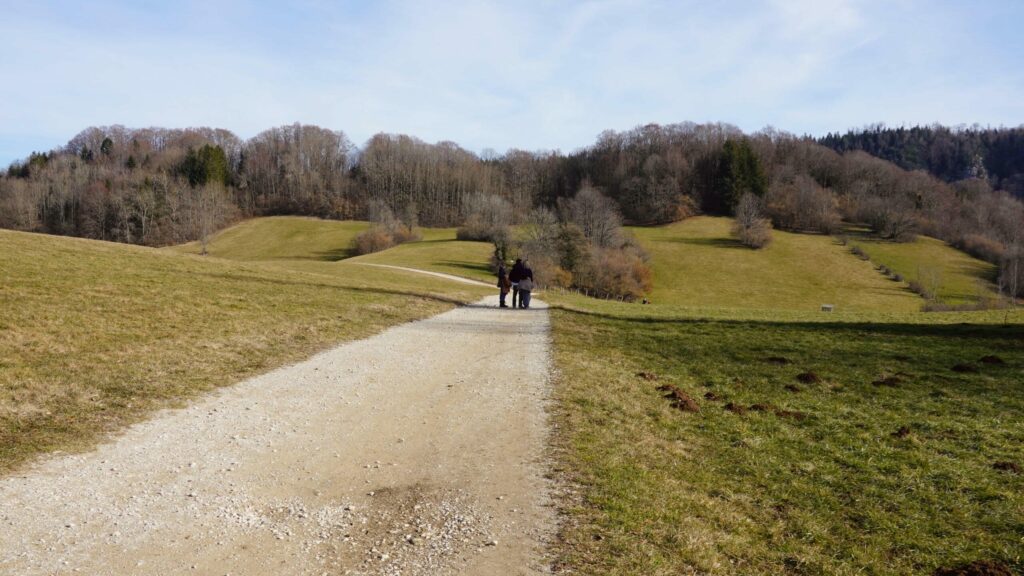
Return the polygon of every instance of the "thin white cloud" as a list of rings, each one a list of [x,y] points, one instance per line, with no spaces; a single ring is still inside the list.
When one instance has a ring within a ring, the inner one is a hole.
[[[267,127],[298,121],[344,130],[359,144],[377,131],[404,132],[432,141],[450,139],[476,151],[483,148],[572,149],[590,143],[603,128],[625,129],[644,122],[727,121],[751,131],[767,124],[795,132],[823,133],[877,121],[1018,124],[1024,119],[1019,97],[1024,81],[1020,65],[1021,41],[991,31],[992,26],[1024,11],[1009,1],[969,7],[911,0],[889,1],[821,0],[754,0],[723,3],[606,0],[597,2],[417,2],[406,0],[350,5],[309,0],[280,6],[251,2],[196,2],[170,7],[107,1],[85,7],[38,3],[13,8],[0,23],[0,66],[7,76],[0,86],[0,151],[10,156],[14,142],[65,140],[86,126],[106,124],[225,127],[246,138]]]

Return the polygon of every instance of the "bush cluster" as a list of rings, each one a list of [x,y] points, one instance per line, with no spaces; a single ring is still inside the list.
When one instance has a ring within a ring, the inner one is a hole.
[[[758,197],[750,193],[746,193],[741,197],[736,209],[736,218],[733,228],[733,232],[742,244],[753,249],[760,249],[771,243],[771,232],[772,226],[771,221],[763,216],[762,202]]]
[[[402,221],[395,216],[393,211],[384,203],[378,201],[370,203],[367,216],[372,223],[371,228],[357,235],[353,241],[353,250],[356,254],[361,255],[381,251],[402,243],[418,240],[422,237],[415,227],[415,210],[406,210],[406,221]]]

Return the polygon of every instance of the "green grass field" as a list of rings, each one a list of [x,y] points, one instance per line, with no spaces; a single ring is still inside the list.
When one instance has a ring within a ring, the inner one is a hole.
[[[488,260],[494,248],[488,243],[455,240],[455,228],[435,229],[420,229],[423,236],[420,241],[406,243],[383,251],[353,258],[349,263],[366,263],[383,264],[429,270],[489,282],[494,278],[488,266]]]
[[[650,297],[653,303],[706,308],[749,308],[779,310],[818,310],[822,304],[833,304],[837,310],[906,312],[919,309],[923,302],[902,284],[887,279],[873,270],[872,264],[857,259],[830,237],[773,231],[773,243],[761,250],[752,250],[741,245],[730,234],[732,220],[727,218],[696,217],[672,225],[650,228],[632,228],[632,232],[650,254],[654,273],[654,288]]]
[[[219,232],[211,240],[207,249],[210,256],[232,260],[251,261],[274,260],[299,260],[336,261],[352,256],[351,248],[354,237],[369,227],[368,223],[356,221],[338,221],[292,216],[277,216],[247,220]],[[181,253],[200,254],[201,247],[198,241],[170,248]]]
[[[557,384],[558,452],[566,481],[577,487],[576,497],[563,505],[567,520],[557,547],[560,565],[583,574],[923,574],[977,560],[997,561],[1020,572],[1024,567],[1024,479],[1010,468],[1024,465],[1024,310],[921,313],[922,299],[827,237],[776,233],[771,248],[755,252],[732,243],[727,219],[696,218],[671,226],[632,230],[652,256],[655,279],[651,305],[602,301],[551,291]],[[917,244],[886,244],[893,256],[913,266],[958,262],[964,279],[987,272],[970,258],[942,244],[922,238]],[[674,385],[697,402],[699,413],[681,412],[657,386]],[[816,310],[824,301],[838,305],[834,314]],[[796,377],[811,371],[818,381],[805,384]],[[985,356],[996,356],[1003,364],[981,363]]]
[[[860,246],[869,256],[873,263],[886,266],[894,272],[902,275],[905,281],[917,280],[926,282],[934,277],[938,284],[938,299],[951,304],[960,304],[998,296],[993,283],[997,271],[994,265],[972,257],[936,239],[922,236],[910,243],[895,243],[858,233],[850,238],[850,246]]]
[[[426,276],[369,267],[341,268],[337,263],[302,260],[265,263],[244,263],[117,244],[0,230],[0,280],[0,471],[7,471],[36,454],[48,451],[86,449],[106,434],[165,406],[174,406],[202,392],[307,356],[333,343],[366,337],[392,325],[438,313],[458,303],[476,300],[488,291]]]

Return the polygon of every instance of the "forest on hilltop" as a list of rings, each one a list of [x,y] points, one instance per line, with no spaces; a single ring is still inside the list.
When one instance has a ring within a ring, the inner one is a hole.
[[[449,141],[431,144],[407,135],[377,134],[359,148],[342,132],[298,124],[269,129],[246,141],[221,129],[131,129],[120,126],[87,128],[58,150],[34,154],[11,165],[0,179],[0,227],[150,245],[165,245],[198,239],[239,218],[275,214],[296,214],[338,219],[365,218],[372,206],[386,205],[409,225],[450,226],[465,222],[482,198],[498,198],[510,203],[513,221],[524,222],[536,206],[554,208],[583,188],[595,188],[615,202],[626,223],[647,225],[676,221],[698,213],[732,215],[744,194],[754,195],[775,227],[802,232],[836,233],[842,221],[864,223],[880,236],[902,242],[920,233],[936,237],[1019,274],[1024,242],[1024,205],[1005,190],[1015,190],[1019,179],[1002,159],[1007,147],[1020,146],[1019,133],[972,133],[982,152],[963,152],[975,165],[961,173],[961,156],[904,152],[888,161],[867,152],[884,153],[851,137],[843,154],[831,149],[847,137],[827,137],[821,142],[772,129],[746,134],[729,124],[644,125],[625,132],[605,131],[591,146],[569,153],[514,150],[483,158]],[[876,134],[879,142],[890,136],[884,129]],[[984,170],[975,166],[978,153]]]
[[[947,127],[939,125],[889,128],[883,125],[875,125],[859,130],[851,130],[844,134],[830,133],[817,141],[841,153],[859,150],[892,162],[907,170],[925,170],[947,182],[973,178],[983,178],[995,188],[1004,190],[1024,199],[1024,126],[1015,128]]]

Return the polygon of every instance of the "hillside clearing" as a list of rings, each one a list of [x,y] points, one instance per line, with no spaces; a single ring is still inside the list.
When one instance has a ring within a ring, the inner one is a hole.
[[[232,260],[250,261],[271,260],[301,260],[336,261],[352,256],[351,247],[355,236],[369,228],[369,223],[358,221],[338,221],[296,216],[272,216],[247,220],[216,233],[210,240],[207,249],[210,256]],[[199,254],[202,249],[198,241],[169,248],[178,253]]]
[[[859,246],[868,254],[873,264],[886,266],[909,282],[913,280],[927,284],[933,282],[938,286],[937,296],[939,300],[952,304],[958,304],[999,297],[992,282],[997,274],[997,266],[975,258],[936,239],[920,236],[912,242],[900,243],[882,240],[865,234],[859,234],[851,237],[850,246]]]
[[[631,228],[632,232],[650,254],[654,273],[654,287],[650,299],[656,304],[679,305],[710,308],[748,308],[778,310],[817,310],[822,303],[834,304],[837,310],[907,312],[920,309],[922,301],[902,284],[887,279],[874,271],[871,264],[859,260],[828,236],[799,234],[773,231],[773,242],[762,250],[753,250],[742,246],[730,233],[732,220],[727,218],[695,217],[678,223],[654,228]]]

